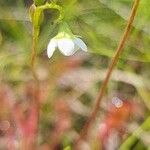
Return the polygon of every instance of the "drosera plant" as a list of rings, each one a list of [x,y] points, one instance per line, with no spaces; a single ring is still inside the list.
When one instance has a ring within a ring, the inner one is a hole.
[[[32,31],[32,44],[31,63],[31,68],[33,75],[34,79],[38,81],[37,76],[35,72],[34,66],[35,64],[36,51],[38,43],[40,28],[40,27],[42,20],[42,15],[44,10],[53,9],[55,9],[59,11],[59,16],[54,22],[54,24],[58,24],[59,25],[59,29],[57,35],[51,39],[48,45],[47,50],[47,54],[49,58],[51,57],[56,49],[57,47],[60,51],[60,52],[66,56],[69,56],[74,54],[77,50],[81,49],[86,52],[87,51],[87,47],[85,43],[81,40],[80,36],[76,35],[73,34],[69,26],[64,19],[64,12],[63,8],[59,5],[56,4],[56,1],[47,2],[44,4],[40,1],[41,2],[35,0],[33,4],[31,6],[29,10],[30,16],[30,20],[31,18],[33,28]],[[36,2],[38,4],[43,4],[41,5],[36,6]]]
[[[61,7],[54,2],[48,3],[47,1],[45,4],[43,0],[43,2],[38,0],[34,0],[34,2],[29,9],[29,12],[32,24],[32,45],[31,62],[31,66],[30,64],[32,74],[35,82],[36,92],[37,93],[35,98],[33,99],[32,100],[35,105],[35,111],[37,112],[36,115],[37,115],[36,118],[36,130],[35,134],[37,134],[33,137],[36,137],[34,146],[35,145],[37,145],[38,133],[39,122],[40,110],[40,101],[39,97],[40,89],[40,82],[36,73],[35,68],[35,63],[36,53],[38,42],[40,30],[41,21],[42,15],[44,10],[53,9],[55,9],[59,11],[59,16],[56,22],[60,22],[63,18],[63,12],[62,7]]]
[[[33,74],[35,79],[37,80],[37,77],[36,76],[33,68],[34,68],[35,59],[36,55],[36,51],[38,43],[40,28],[41,21],[42,15],[44,10],[53,9],[55,9],[59,11],[59,16],[57,20],[56,19],[55,23],[61,22],[63,18],[64,15],[62,7],[61,7],[54,2],[48,3],[47,1],[45,4],[38,6],[36,6],[36,1],[34,1],[34,2],[31,6],[29,10],[30,16],[32,23],[32,47],[31,62],[31,66]]]
[[[39,98],[40,88],[40,82],[36,73],[35,68],[35,63],[37,47],[40,33],[40,29],[41,23],[43,20],[42,16],[45,9],[46,11],[54,9],[58,11],[59,13],[58,19],[54,20],[54,24],[58,24],[59,25],[59,29],[57,35],[51,39],[48,45],[47,50],[47,54],[49,58],[52,56],[57,47],[60,51],[60,52],[66,56],[69,56],[74,54],[77,50],[81,49],[86,52],[87,51],[87,47],[85,43],[81,40],[80,36],[74,35],[71,30],[68,24],[65,22],[64,17],[64,12],[63,7],[59,6],[61,5],[55,4],[58,2],[55,0],[51,0],[51,2],[50,2],[43,0],[34,0],[34,3],[30,6],[29,11],[30,19],[32,23],[32,44],[31,61],[31,65],[30,63],[31,70],[35,83],[36,91],[37,95],[36,96],[33,100],[34,105],[37,117],[36,126],[36,130],[35,134],[37,134],[33,137],[38,137],[38,128],[40,112],[40,102]],[[33,140],[36,142],[37,140],[38,139]],[[33,144],[36,145],[36,144],[37,143]]]
[[[32,34],[33,40],[32,46],[31,63],[31,68],[33,76],[37,85],[37,95],[38,93],[39,85],[39,81],[35,71],[34,65],[35,63],[36,52],[38,41],[40,29],[41,20],[41,16],[44,10],[53,9],[55,9],[59,11],[59,15],[58,19],[56,19],[54,23],[60,24],[59,25],[59,31],[57,35],[53,38],[50,41],[47,48],[47,54],[49,58],[52,56],[57,47],[60,51],[63,54],[67,56],[73,55],[77,50],[81,48],[83,51],[87,51],[87,47],[85,43],[79,38],[79,36],[74,35],[67,24],[64,20],[64,12],[63,8],[59,5],[56,4],[56,1],[47,2],[43,1],[35,0],[31,7],[30,8],[30,13],[31,19],[33,26],[33,36]],[[99,93],[97,97],[95,106],[92,111],[88,118],[87,123],[86,121],[85,125],[81,131],[79,138],[75,141],[75,145],[74,149],[78,149],[77,145],[88,136],[89,130],[93,122],[94,122],[99,110],[99,106],[102,99],[104,95],[109,81],[112,73],[119,59],[119,57],[122,53],[126,42],[131,30],[132,24],[134,20],[140,0],[134,0],[134,4],[126,27],[123,35],[119,43],[113,58],[108,69],[108,71],[105,78],[103,82]],[[35,99],[36,107],[38,114],[37,113],[39,119],[40,104],[38,99]],[[38,125],[38,120],[37,123]]]

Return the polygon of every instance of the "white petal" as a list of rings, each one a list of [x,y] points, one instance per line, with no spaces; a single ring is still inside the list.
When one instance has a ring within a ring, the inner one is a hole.
[[[75,38],[74,41],[74,43],[84,51],[86,52],[87,51],[87,47],[85,43],[79,38]]]
[[[76,44],[74,42],[74,47],[75,51],[79,50],[81,48]]]
[[[75,46],[72,39],[67,38],[63,38],[63,39],[58,40],[58,47],[61,53],[65,55],[65,56],[69,56],[74,54],[76,51]]]
[[[53,39],[51,39],[48,45],[47,50],[47,54],[49,58],[52,56],[57,46],[57,40]]]

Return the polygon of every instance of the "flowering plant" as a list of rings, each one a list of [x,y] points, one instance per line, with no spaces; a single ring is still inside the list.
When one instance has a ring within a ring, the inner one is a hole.
[[[87,51],[87,47],[85,43],[79,38],[79,36],[74,35],[69,27],[67,23],[62,23],[60,26],[60,28],[58,34],[50,40],[50,41],[47,48],[47,54],[49,58],[52,56],[57,47],[60,51],[60,52],[66,56],[68,56],[73,55],[76,51],[80,49],[86,52]]]

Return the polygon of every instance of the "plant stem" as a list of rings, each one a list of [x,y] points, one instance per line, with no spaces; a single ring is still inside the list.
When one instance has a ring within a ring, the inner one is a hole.
[[[36,52],[38,41],[39,32],[39,28],[37,28],[33,27],[32,31],[33,29],[32,33],[33,31],[32,36],[32,46],[31,61],[31,69],[33,77],[38,84],[39,81],[35,71],[35,64]]]
[[[33,31],[32,36],[32,46],[31,61],[31,69],[32,75],[35,81],[35,91],[36,89],[35,93],[36,92],[34,97],[32,101],[33,101],[33,105],[35,106],[36,114],[35,118],[36,117],[37,118],[36,121],[37,119],[35,130],[35,137],[34,142],[32,146],[36,149],[38,133],[39,124],[40,108],[39,94],[40,90],[39,80],[35,70],[35,65],[36,51],[38,42],[39,32],[39,27],[37,28],[36,29],[33,25],[32,33]]]
[[[131,30],[132,24],[137,11],[137,10],[140,0],[135,0],[133,5],[129,19],[127,23],[127,25],[124,32],[122,37],[119,43],[113,58],[112,59],[108,69],[108,71],[105,78],[103,82],[99,93],[97,97],[95,106],[94,106],[93,110],[88,118],[88,119],[80,133],[80,135],[78,139],[77,139],[75,143],[76,143],[75,145],[87,137],[89,130],[93,122],[94,122],[97,115],[100,107],[100,103],[104,95],[109,81],[112,74],[113,70],[117,63],[119,59],[119,56],[122,54],[125,43],[126,42],[128,37]]]
[[[56,21],[57,22],[61,21],[63,18],[63,12],[62,8],[54,3],[48,4],[50,3],[46,3],[43,5],[41,5],[37,7],[33,4],[30,9],[30,14],[32,21],[33,25],[32,34],[32,45],[31,62],[31,69],[32,75],[34,79],[35,83],[35,88],[36,92],[34,97],[33,99],[33,103],[35,106],[36,112],[36,116],[35,116],[37,121],[35,129],[35,137],[33,145],[33,146],[36,150],[36,146],[38,134],[39,123],[40,111],[40,102],[39,98],[40,86],[39,80],[35,70],[35,65],[36,53],[38,42],[40,27],[40,21],[41,13],[46,9],[56,9],[61,13]]]
[[[140,135],[145,131],[150,129],[150,117],[148,117],[139,128],[136,129],[132,134],[132,135],[127,138],[124,143],[120,146],[119,150],[126,150],[131,148],[132,144],[134,144],[139,137],[142,137]]]

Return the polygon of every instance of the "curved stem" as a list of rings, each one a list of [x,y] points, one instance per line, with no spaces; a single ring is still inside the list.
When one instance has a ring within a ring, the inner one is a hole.
[[[55,9],[59,11],[59,16],[57,20],[55,21],[57,22],[61,21],[64,17],[64,12],[61,6],[60,6],[53,2],[49,3],[51,4],[47,3],[44,5],[42,5],[38,7],[39,11],[42,11],[46,9]]]
[[[33,102],[35,106],[36,112],[36,116],[35,116],[37,121],[36,122],[35,133],[35,137],[33,145],[35,148],[36,150],[36,146],[38,134],[39,123],[40,111],[40,101],[39,97],[40,89],[40,85],[38,77],[35,70],[35,66],[36,52],[38,43],[40,27],[40,19],[42,12],[46,9],[57,9],[60,13],[59,18],[58,16],[57,22],[62,20],[64,15],[63,12],[62,7],[54,3],[47,3],[43,5],[41,5],[36,7],[34,3],[32,6],[31,4],[30,11],[29,9],[31,19],[33,24],[32,33],[32,45],[31,62],[31,69],[32,75],[34,79],[36,86],[36,93],[33,99]],[[35,3],[35,1],[33,2]]]
[[[59,18],[56,20],[59,21],[63,19],[63,12],[62,8],[58,5],[57,5],[54,3],[48,4],[50,3],[45,3],[47,4],[41,5],[37,7],[33,4],[31,7],[31,9],[30,13],[33,25],[32,38],[32,45],[31,62],[31,69],[32,75],[35,81],[36,91],[36,92],[35,96],[33,100],[33,104],[35,105],[36,114],[35,118],[36,116],[37,123],[36,121],[35,133],[35,137],[33,145],[35,145],[35,149],[36,149],[36,145],[38,134],[39,121],[40,113],[40,102],[39,98],[40,86],[38,77],[35,70],[35,66],[36,52],[37,47],[38,43],[39,34],[40,26],[40,17],[42,12],[46,9],[57,9],[60,13]]]
[[[63,19],[64,15],[64,13],[62,7],[61,7],[58,5],[54,3],[47,3],[45,4],[37,7],[34,5],[30,6],[35,8],[31,8],[30,17],[31,15],[33,25],[33,29],[32,38],[33,36],[32,42],[33,40],[32,47],[31,62],[31,68],[34,79],[38,82],[38,80],[37,76],[35,72],[34,66],[35,64],[36,50],[38,42],[39,33],[40,25],[40,21],[41,13],[46,9],[57,9],[60,13],[58,19],[55,21],[57,22],[61,21]]]
[[[88,134],[90,128],[92,124],[95,120],[96,116],[98,113],[100,107],[100,103],[104,95],[109,81],[114,68],[116,65],[119,59],[119,57],[123,51],[123,50],[125,43],[126,42],[128,37],[131,30],[132,25],[134,18],[136,14],[139,3],[140,0],[135,0],[133,5],[129,19],[126,27],[122,37],[119,43],[113,58],[112,59],[108,69],[108,71],[105,78],[103,82],[99,93],[97,97],[95,107],[94,107],[92,112],[89,117],[82,130],[81,131],[79,138],[76,140],[76,144],[77,143],[86,138]]]

